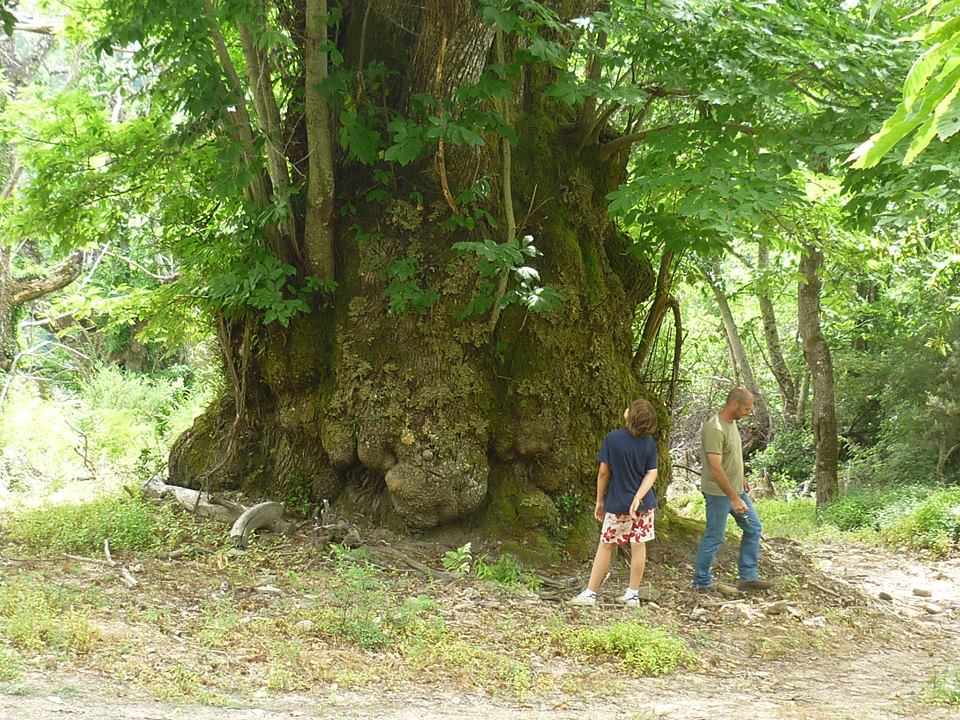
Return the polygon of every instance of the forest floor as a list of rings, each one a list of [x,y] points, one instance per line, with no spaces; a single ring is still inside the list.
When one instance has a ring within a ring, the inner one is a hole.
[[[373,542],[366,562],[347,552],[332,555],[305,535],[291,540],[263,537],[248,552],[224,551],[166,560],[155,556],[76,559],[42,554],[0,544],[0,586],[7,599],[8,628],[15,628],[16,603],[30,608],[15,655],[0,642],[0,718],[118,720],[122,718],[181,719],[379,718],[384,720],[566,718],[797,720],[878,720],[905,717],[938,720],[960,716],[960,696],[960,558],[932,561],[873,547],[828,541],[803,543],[777,538],[764,542],[762,568],[781,582],[770,594],[698,596],[689,587],[693,546],[678,544],[653,549],[647,577],[657,600],[634,610],[616,605],[626,568],[618,561],[594,609],[573,608],[560,601],[579,589],[579,577],[557,570],[539,593],[519,586],[503,587],[465,575],[447,583],[428,579],[405,562],[383,563],[383,557],[400,558],[396,548]],[[682,640],[692,653],[686,667],[657,677],[637,677],[625,663],[595,648],[562,640],[618,622],[656,627]],[[404,555],[439,571],[443,547],[423,543],[406,546]],[[731,582],[736,542],[730,537],[719,560],[720,575]],[[121,564],[137,584],[123,581]]]

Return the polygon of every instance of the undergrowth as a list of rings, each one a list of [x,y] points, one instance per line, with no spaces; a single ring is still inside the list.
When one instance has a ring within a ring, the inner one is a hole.
[[[894,547],[904,546],[942,556],[960,550],[960,488],[935,488],[919,485],[896,487],[852,489],[827,506],[818,515],[813,499],[758,499],[753,501],[762,520],[764,535],[803,539],[814,538],[851,539]],[[703,495],[697,494],[678,499],[676,507],[684,516],[699,519],[704,517]],[[727,531],[735,531],[736,525],[732,517],[728,521]]]
[[[0,516],[0,528],[6,541],[21,545],[33,552],[52,550],[71,553],[92,554],[102,552],[104,540],[109,540],[111,548],[118,551],[153,551],[177,545],[197,527],[193,520],[185,518],[179,510],[167,503],[155,502],[123,493],[103,496],[77,504],[61,504],[10,511]]]
[[[11,647],[22,652],[37,653],[50,650],[67,657],[84,655],[91,650],[97,640],[97,633],[90,621],[90,606],[67,587],[54,585],[38,575],[24,574],[0,582],[0,658],[12,655]],[[9,672],[0,671],[0,679],[15,679],[7,676]],[[5,650],[2,643],[9,644]]]

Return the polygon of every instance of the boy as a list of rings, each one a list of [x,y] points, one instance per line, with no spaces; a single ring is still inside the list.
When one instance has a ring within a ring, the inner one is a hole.
[[[657,447],[653,435],[657,429],[656,412],[647,400],[634,400],[624,412],[625,427],[607,434],[597,458],[599,463],[595,516],[603,525],[587,588],[569,602],[574,605],[593,606],[596,602],[596,594],[604,578],[616,548],[629,542],[631,546],[631,558],[629,586],[620,601],[630,607],[639,605],[638,591],[644,573],[646,557],[645,543],[654,538],[654,511],[657,506],[657,500],[653,485],[657,475]]]

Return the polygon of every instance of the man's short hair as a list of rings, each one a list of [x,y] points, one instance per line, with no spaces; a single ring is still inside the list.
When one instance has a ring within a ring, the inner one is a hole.
[[[726,404],[729,404],[733,402],[742,403],[746,402],[754,397],[751,391],[743,387],[738,386],[730,389],[727,395]]]

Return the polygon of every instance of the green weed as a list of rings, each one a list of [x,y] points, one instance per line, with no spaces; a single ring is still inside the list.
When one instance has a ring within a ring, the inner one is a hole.
[[[593,627],[577,628],[562,626],[552,629],[551,642],[564,653],[589,658],[621,662],[634,676],[654,676],[668,674],[682,667],[692,666],[695,661],[695,656],[679,637],[634,621],[624,621],[602,628]]]
[[[392,645],[418,615],[435,608],[433,601],[424,596],[409,598],[400,603],[388,592],[388,588],[376,569],[365,560],[362,554],[341,546],[335,546],[330,550],[335,566],[334,574],[328,581],[327,602],[306,616],[316,624],[316,632],[330,639],[343,641],[367,649],[375,649]]]
[[[468,542],[455,550],[447,551],[442,558],[442,564],[445,570],[452,573],[461,574],[465,574],[470,571],[472,563],[472,543]]]
[[[927,683],[927,699],[930,704],[954,707],[960,707],[960,664],[935,674]]]
[[[520,585],[534,591],[538,590],[541,582],[534,575],[524,572],[517,559],[509,553],[503,553],[492,565],[484,555],[478,556],[474,561],[474,573],[478,579],[490,581],[504,587]]]

